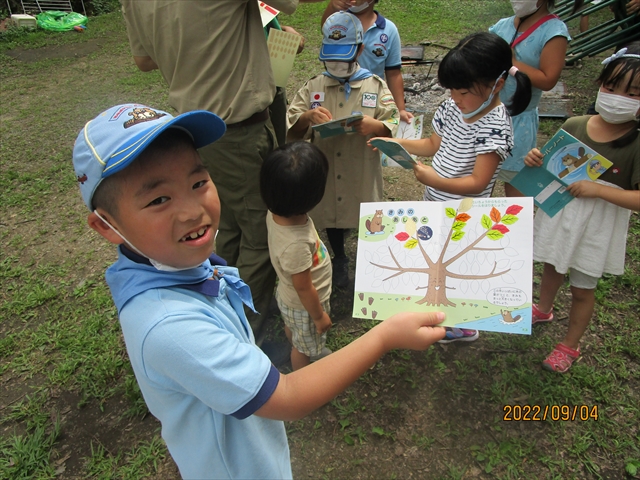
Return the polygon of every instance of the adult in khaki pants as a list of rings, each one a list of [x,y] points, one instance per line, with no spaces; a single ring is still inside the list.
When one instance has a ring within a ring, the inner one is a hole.
[[[265,219],[266,208],[259,195],[259,173],[263,159],[277,144],[268,112],[276,91],[257,0],[121,0],[131,49],[136,64],[143,72],[158,68],[169,86],[169,103],[180,113],[201,109],[217,113],[227,124],[226,134],[217,142],[199,151],[218,189],[222,211],[215,252],[240,270],[240,275],[250,286],[258,314],[247,313],[257,341],[261,340],[262,329],[275,284],[275,273],[270,263]],[[269,5],[287,14],[294,13],[299,0],[270,0]]]

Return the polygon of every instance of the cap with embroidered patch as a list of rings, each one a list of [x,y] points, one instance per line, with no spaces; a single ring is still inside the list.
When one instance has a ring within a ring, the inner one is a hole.
[[[363,29],[360,20],[354,15],[344,11],[334,13],[328,17],[323,26],[323,41],[319,56],[320,61],[344,61],[348,62],[352,61],[356,58],[359,45],[363,43]]]
[[[77,137],[73,150],[73,164],[83,200],[89,209],[93,211],[92,199],[96,189],[102,180],[130,165],[147,146],[163,132],[170,128],[178,128],[188,133],[193,140],[195,148],[200,148],[216,141],[226,132],[226,126],[223,120],[213,113],[202,110],[191,111],[175,117],[166,112],[137,104],[126,104],[112,107],[87,123]]]

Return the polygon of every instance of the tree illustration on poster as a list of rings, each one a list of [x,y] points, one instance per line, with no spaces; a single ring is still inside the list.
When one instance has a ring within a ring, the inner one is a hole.
[[[456,306],[447,298],[447,278],[454,278],[464,280],[481,280],[500,276],[509,272],[512,268],[506,267],[497,271],[498,265],[495,260],[489,272],[476,274],[468,274],[456,273],[448,268],[470,251],[501,251],[505,248],[492,246],[488,241],[496,241],[501,239],[510,232],[508,226],[518,221],[518,215],[523,207],[519,205],[510,205],[502,214],[497,207],[492,207],[488,214],[481,214],[480,223],[484,230],[479,236],[460,251],[449,258],[445,258],[451,242],[458,242],[466,235],[465,228],[472,217],[467,213],[473,205],[473,199],[468,198],[461,201],[457,210],[450,207],[445,208],[445,215],[452,221],[445,241],[437,259],[432,259],[422,244],[429,241],[434,234],[429,226],[423,226],[418,229],[414,222],[408,222],[405,227],[405,231],[395,235],[396,240],[403,243],[404,248],[411,249],[419,248],[427,266],[421,267],[414,267],[402,266],[390,247],[387,247],[395,265],[385,265],[371,261],[372,265],[395,273],[383,279],[383,282],[408,273],[417,273],[429,275],[424,297],[415,303],[433,306]]]

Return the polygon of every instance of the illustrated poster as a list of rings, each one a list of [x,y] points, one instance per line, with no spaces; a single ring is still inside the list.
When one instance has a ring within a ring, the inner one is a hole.
[[[514,198],[496,198],[468,199],[442,202],[378,202],[361,204],[357,254],[353,317],[384,320],[396,313],[404,311],[445,311],[446,319],[442,325],[489,331],[522,334],[531,334],[533,213],[533,200],[527,197]]]

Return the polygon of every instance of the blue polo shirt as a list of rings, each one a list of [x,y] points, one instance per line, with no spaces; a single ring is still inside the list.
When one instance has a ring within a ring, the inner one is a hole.
[[[253,415],[270,397],[279,382],[279,374],[266,355],[255,345],[253,335],[243,310],[243,301],[247,301],[245,285],[237,276],[237,268],[210,265],[209,261],[197,268],[179,272],[161,272],[121,250],[119,259],[107,272],[107,280],[117,305],[128,354],[137,380],[149,410],[161,422],[163,438],[184,479],[230,478],[285,479],[292,477],[289,449],[283,422],[263,418]],[[220,282],[215,294],[205,294],[187,287],[205,276],[211,269]]]
[[[376,11],[377,19],[375,23],[365,32],[363,40],[364,46],[364,50],[358,59],[359,64],[373,73],[384,79],[386,70],[400,69],[402,61],[401,58],[401,41],[397,28],[393,22],[383,17],[380,13]]]

